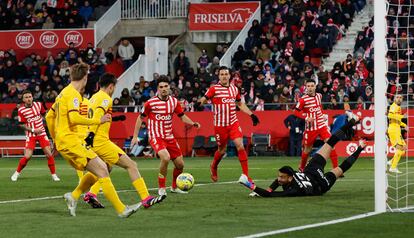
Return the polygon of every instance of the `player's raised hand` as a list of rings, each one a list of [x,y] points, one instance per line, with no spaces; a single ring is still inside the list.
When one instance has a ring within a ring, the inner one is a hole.
[[[201,126],[200,123],[196,122],[194,122],[193,126],[198,129],[202,127]]]
[[[101,117],[101,124],[108,122],[112,121],[111,120],[111,115],[109,114],[105,114],[105,115]]]
[[[255,114],[251,114],[250,116],[252,120],[253,126],[257,126],[260,122],[258,118]]]

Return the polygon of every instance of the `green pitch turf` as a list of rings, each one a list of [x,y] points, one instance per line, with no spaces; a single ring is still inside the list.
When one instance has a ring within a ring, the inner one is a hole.
[[[0,237],[178,237],[233,237],[258,233],[338,219],[372,211],[374,210],[374,200],[373,161],[368,159],[360,159],[352,169],[347,173],[345,178],[338,180],[332,190],[323,196],[319,197],[285,198],[248,198],[249,191],[236,182],[241,172],[238,160],[234,158],[227,158],[222,161],[219,170],[219,183],[212,184],[209,177],[210,158],[186,158],[186,171],[193,174],[197,185],[186,195],[169,193],[167,198],[163,203],[146,210],[141,209],[129,219],[121,219],[117,217],[113,208],[100,193],[99,198],[106,205],[105,209],[92,209],[86,204],[80,201],[77,210],[77,217],[70,217],[67,211],[66,204],[61,196],[75,187],[78,181],[75,171],[63,159],[57,159],[57,172],[62,181],[57,183],[51,180],[45,159],[34,158],[30,161],[17,182],[11,182],[10,177],[18,163],[18,159],[0,159]],[[350,222],[278,235],[282,237],[404,237],[413,232],[414,214],[393,213],[381,215]],[[251,175],[259,186],[267,187],[275,177],[277,167],[287,164],[297,167],[298,158],[271,158],[251,157],[249,161]],[[112,171],[111,178],[123,202],[130,204],[138,202],[138,196],[131,185],[126,171],[116,168]],[[158,161],[154,159],[139,159],[137,162],[152,194],[156,193],[158,166]],[[171,183],[171,169],[166,183]],[[27,199],[45,198],[43,200],[27,200]]]

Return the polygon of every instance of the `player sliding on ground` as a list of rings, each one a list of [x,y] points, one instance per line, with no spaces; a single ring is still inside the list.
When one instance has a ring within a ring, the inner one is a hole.
[[[171,189],[171,193],[179,193],[183,194],[188,192],[178,189],[176,183],[176,178],[183,172],[184,164],[183,156],[180,148],[172,132],[173,124],[173,115],[177,114],[183,122],[196,128],[200,128],[200,124],[197,122],[193,122],[189,117],[185,115],[183,110],[178,100],[174,97],[170,96],[170,88],[168,76],[161,75],[157,81],[157,95],[148,100],[144,105],[141,114],[137,119],[131,143],[131,147],[138,143],[137,133],[141,127],[142,120],[146,117],[148,117],[147,125],[148,125],[149,142],[156,153],[160,158],[160,163],[158,179],[158,183],[159,187],[158,192],[159,195],[166,195],[166,178],[169,161],[172,160],[174,164],[173,177]]]
[[[70,215],[76,216],[76,210],[77,202],[82,193],[86,192],[95,182],[99,183],[106,198],[111,202],[119,217],[124,218],[128,217],[139,209],[142,204],[140,203],[130,206],[126,206],[121,202],[109,176],[107,165],[91,150],[85,147],[80,139],[76,129],[76,125],[98,125],[111,121],[111,116],[106,114],[100,118],[87,119],[79,114],[80,106],[82,99],[82,95],[86,86],[89,69],[87,64],[82,63],[72,65],[70,75],[71,83],[62,90],[46,117],[47,124],[51,135],[55,142],[56,148],[65,160],[73,167],[78,170],[88,170],[89,172],[84,175],[73,192],[64,194]]]
[[[25,90],[22,94],[22,99],[24,104],[18,110],[18,120],[20,124],[21,128],[25,129],[26,135],[26,140],[24,157],[20,159],[17,169],[11,177],[11,181],[17,181],[18,177],[20,176],[21,172],[31,158],[37,142],[38,141],[48,160],[48,165],[53,181],[60,181],[59,177],[55,174],[55,164],[54,157],[51,151],[50,142],[47,136],[43,123],[43,116],[46,112],[41,102],[33,102],[33,97],[31,91]]]
[[[243,112],[247,114],[251,117],[254,126],[260,123],[257,116],[252,113],[245,103],[241,102],[240,90],[234,85],[230,83],[231,76],[230,71],[227,67],[223,66],[219,68],[219,83],[209,88],[204,96],[198,100],[198,105],[206,104],[209,99],[213,103],[214,119],[214,126],[216,141],[219,149],[214,153],[214,158],[210,166],[211,178],[213,182],[218,181],[218,175],[217,170],[220,162],[226,153],[227,145],[229,139],[233,140],[237,150],[239,161],[241,165],[243,174],[249,177],[248,161],[248,157],[243,144],[243,135],[236,114],[236,106]]]
[[[158,197],[150,196],[145,182],[138,169],[136,162],[130,159],[130,157],[120,148],[110,140],[109,135],[111,121],[98,125],[93,125],[89,127],[89,135],[85,138],[86,146],[90,146],[93,151],[105,162],[111,167],[115,165],[125,169],[128,173],[133,186],[140,197],[142,201],[142,204],[146,209],[157,203],[161,202],[167,196],[163,195]],[[89,116],[99,118],[107,114],[112,114],[112,109],[113,101],[111,97],[116,87],[117,79],[114,75],[106,73],[100,77],[99,84],[100,90],[91,97],[90,102]],[[84,195],[84,200],[94,208],[103,208],[103,206],[98,200],[96,196],[100,189],[101,188],[99,183],[95,183],[89,192]],[[121,120],[125,120],[125,115],[115,117],[111,117],[113,121]]]
[[[403,95],[395,95],[394,99],[394,103],[390,106],[388,114],[389,123],[388,130],[388,135],[391,145],[395,147],[396,151],[392,159],[388,161],[388,165],[390,165],[389,172],[394,173],[401,173],[397,167],[400,158],[404,155],[407,148],[406,143],[403,138],[401,134],[401,126],[407,130],[407,125],[401,121],[405,117],[401,112],[401,104],[403,100]]]
[[[331,136],[318,152],[316,153],[305,167],[303,172],[298,172],[289,166],[284,166],[279,169],[279,173],[277,178],[270,186],[268,190],[258,187],[244,175],[239,178],[240,183],[253,191],[260,196],[265,197],[282,197],[305,196],[309,196],[322,195],[331,189],[338,178],[350,169],[361,153],[366,146],[365,141],[360,139],[359,146],[353,154],[347,158],[337,167],[326,173],[324,173],[324,168],[333,148],[340,140],[344,139],[346,134],[351,130],[354,125],[359,122],[359,118],[350,112],[347,112],[348,122]],[[274,191],[281,185],[283,191]]]

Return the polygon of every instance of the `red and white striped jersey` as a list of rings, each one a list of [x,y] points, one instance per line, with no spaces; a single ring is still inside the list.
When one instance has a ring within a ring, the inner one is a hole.
[[[216,84],[209,88],[205,95],[205,97],[211,101],[213,105],[214,119],[214,126],[228,126],[232,125],[237,122],[236,109],[236,102],[241,100],[239,89],[235,85],[231,84],[227,87],[223,86],[220,84]]]
[[[296,111],[295,115],[296,115],[305,119],[306,118],[314,118],[315,120],[311,123],[306,123],[306,127],[305,130],[308,131],[314,131],[328,126],[327,123],[326,119],[323,113],[321,102],[322,96],[320,93],[316,93],[316,95],[315,96],[311,96],[305,95],[300,98],[296,106]]]
[[[145,103],[142,109],[141,116],[148,116],[148,123],[149,139],[154,138],[173,139],[172,127],[173,113],[177,114],[178,116],[182,116],[184,112],[179,102],[175,97],[169,96],[166,101],[161,100],[158,96],[154,96]]]
[[[21,123],[25,123],[26,126],[30,128],[36,129],[40,129],[43,130],[41,134],[36,135],[30,131],[26,131],[26,136],[28,137],[43,136],[47,135],[43,124],[43,119],[42,115],[44,115],[46,111],[40,102],[33,102],[32,106],[31,107],[21,106],[18,110],[18,121]]]

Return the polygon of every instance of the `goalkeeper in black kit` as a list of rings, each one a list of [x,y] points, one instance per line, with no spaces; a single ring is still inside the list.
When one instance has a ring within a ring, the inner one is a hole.
[[[354,114],[350,112],[346,112],[348,119],[347,123],[332,135],[319,151],[314,155],[305,168],[303,172],[298,172],[289,166],[284,166],[279,169],[278,177],[270,186],[268,190],[258,187],[243,174],[239,179],[239,183],[240,183],[253,191],[251,196],[256,195],[263,197],[284,197],[307,196],[315,196],[322,195],[330,190],[340,176],[352,167],[352,166],[366,146],[365,141],[360,139],[359,146],[356,151],[342,162],[342,164],[328,172],[324,174],[324,168],[332,150],[339,141],[345,138],[347,133],[349,133],[353,126],[358,123],[360,119]],[[282,191],[275,191],[278,187],[282,187]]]

